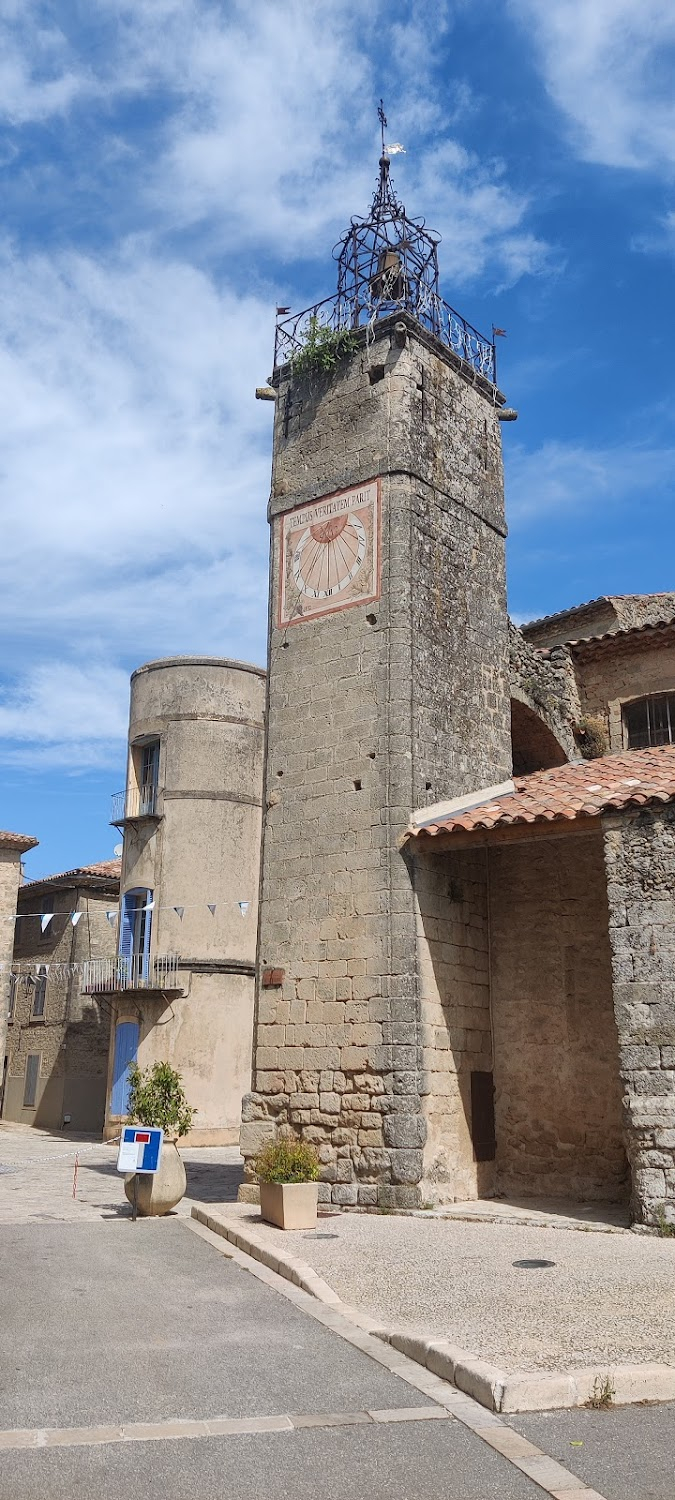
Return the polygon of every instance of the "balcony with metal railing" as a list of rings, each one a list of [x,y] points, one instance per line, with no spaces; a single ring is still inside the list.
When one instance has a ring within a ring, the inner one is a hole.
[[[82,976],[82,993],[92,995],[137,991],[178,994],[182,992],[183,986],[178,970],[180,955],[173,953],[149,956],[143,954],[96,959],[85,961]]]
[[[158,820],[162,815],[159,809],[159,792],[155,783],[130,788],[112,795],[111,825],[121,827],[127,822],[139,821],[146,818]]]

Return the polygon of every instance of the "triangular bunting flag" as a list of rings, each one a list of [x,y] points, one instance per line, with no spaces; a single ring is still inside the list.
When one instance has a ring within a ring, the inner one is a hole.
[[[245,901],[241,901],[238,903],[240,911],[242,917],[246,917],[251,902]]]
[[[110,924],[113,926],[117,918],[117,911],[106,911],[105,915]]]
[[[142,909],[146,911],[152,911],[155,905],[154,898],[148,902],[146,904]]]
[[[207,903],[208,908],[212,915],[215,915],[216,908],[216,904]]]
[[[76,927],[83,913],[80,911],[75,911],[71,913],[71,923],[73,927]]]
[[[54,915],[53,911],[48,913],[44,913],[40,915],[41,929],[42,933],[45,933]]]
[[[173,909],[181,921],[182,921],[184,913],[184,906],[174,906]]]

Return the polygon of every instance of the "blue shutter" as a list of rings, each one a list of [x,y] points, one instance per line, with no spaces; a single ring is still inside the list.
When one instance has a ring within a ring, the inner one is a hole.
[[[115,1034],[115,1048],[113,1068],[113,1078],[111,1096],[111,1115],[116,1116],[126,1116],[128,1112],[129,1084],[129,1066],[136,1060],[140,1027],[134,1022],[122,1022],[117,1024]]]
[[[131,979],[134,931],[134,922],[136,906],[136,893],[128,891],[123,898],[121,917],[119,941],[119,955],[125,962],[120,964],[120,969],[125,976],[128,983]]]
[[[143,932],[143,945],[141,974],[144,980],[148,980],[150,976],[150,951],[152,922],[153,912],[147,909],[144,913],[145,920]],[[153,894],[152,890],[146,890],[143,894],[145,895],[145,904],[153,900]]]

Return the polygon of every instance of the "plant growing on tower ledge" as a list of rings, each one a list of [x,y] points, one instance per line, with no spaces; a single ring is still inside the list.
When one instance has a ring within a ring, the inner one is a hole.
[[[340,360],[353,353],[357,346],[358,340],[352,331],[346,328],[333,329],[329,324],[321,323],[317,315],[313,313],[309,320],[306,338],[302,346],[291,358],[291,369],[298,378],[308,378],[314,375],[330,376],[336,368]]]

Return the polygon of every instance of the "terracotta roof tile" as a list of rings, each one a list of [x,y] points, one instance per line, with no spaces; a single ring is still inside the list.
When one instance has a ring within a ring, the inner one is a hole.
[[[439,833],[485,830],[512,825],[596,817],[606,810],[615,810],[675,800],[675,745],[610,755],[586,762],[576,762],[514,778],[515,790],[463,811],[459,809],[428,822],[409,827],[408,837],[432,837]]]
[[[0,847],[13,847],[20,851],[26,851],[38,845],[38,840],[34,837],[7,831],[0,831]]]
[[[50,876],[26,882],[21,888],[21,893],[36,886],[53,885],[70,885],[79,882],[96,884],[99,880],[111,883],[119,882],[121,870],[121,859],[115,858],[110,860],[97,862],[87,866],[76,868]]]

